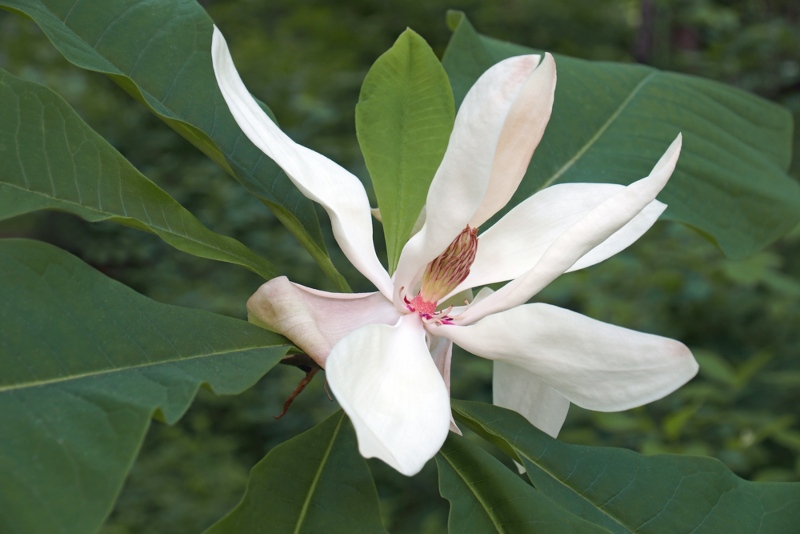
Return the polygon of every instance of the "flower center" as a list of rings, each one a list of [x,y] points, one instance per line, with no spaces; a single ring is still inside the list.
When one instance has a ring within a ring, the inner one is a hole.
[[[450,244],[444,252],[427,265],[423,275],[419,293],[411,300],[404,298],[407,307],[410,311],[418,313],[423,319],[433,320],[447,324],[453,320],[445,312],[437,312],[436,308],[439,301],[446,296],[465,280],[475,259],[478,244],[477,235],[478,229],[467,226]]]

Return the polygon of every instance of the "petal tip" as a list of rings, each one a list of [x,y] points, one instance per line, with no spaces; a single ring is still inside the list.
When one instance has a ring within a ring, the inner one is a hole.
[[[686,364],[686,379],[684,383],[687,382],[697,374],[699,370],[699,365],[689,348],[680,341],[672,340],[672,347],[671,352],[674,357],[685,360]]]

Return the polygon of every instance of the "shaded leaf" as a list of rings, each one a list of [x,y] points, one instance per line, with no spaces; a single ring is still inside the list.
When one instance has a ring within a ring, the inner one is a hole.
[[[698,362],[700,369],[700,374],[710,379],[729,386],[735,386],[737,381],[735,368],[730,362],[716,353],[706,350],[693,350],[693,354]]]
[[[800,186],[786,173],[791,159],[792,121],[790,113],[776,104],[726,85],[696,77],[661,71],[647,66],[583,60],[555,54],[558,76],[552,117],[519,190],[498,217],[535,192],[554,183],[591,182],[628,184],[646,175],[680,131],[683,135],[683,148],[676,172],[658,199],[669,205],[664,217],[692,226],[717,244],[728,256],[739,257],[754,253],[794,227],[800,220]],[[483,36],[477,33],[463,14],[450,13],[449,22],[454,31],[443,60],[453,88],[456,102],[460,103],[469,88],[486,69],[504,58],[535,52],[530,49]]]
[[[3,430],[0,456],[0,532],[25,534],[36,532],[85,534],[96,530],[108,514],[137,453],[154,412],[170,424],[180,418],[203,383],[219,394],[235,394],[247,389],[279,361],[288,348],[284,338],[242,321],[206,312],[157,303],[100,274],[70,254],[44,243],[24,240],[0,240],[0,321],[4,329],[0,342],[0,426]]]
[[[494,443],[524,465],[530,479],[537,489],[571,512],[616,533],[752,533],[791,532],[800,522],[800,483],[753,483],[735,476],[724,464],[713,458],[673,455],[644,456],[625,449],[570,445],[551,438],[531,425],[516,412],[489,405],[455,400],[452,408],[460,421]]]
[[[376,61],[365,78],[356,110],[356,125],[358,138],[375,190],[386,239],[390,274],[395,270],[402,249],[408,239],[425,203],[429,186],[446,150],[455,115],[452,91],[445,71],[430,47],[419,35],[408,28],[387,52]]]
[[[358,452],[356,437],[351,425],[343,412],[339,411],[322,423],[274,448],[252,469],[246,492],[240,504],[225,517],[208,530],[206,534],[270,533],[277,532],[350,534],[386,532],[381,523],[378,496],[367,464]]]
[[[92,222],[108,220],[152,232],[180,250],[199,256],[241,265],[268,279],[278,275],[272,265],[236,240],[210,231],[168,194],[141,174],[120,154],[81,119],[63,99],[45,87],[19,79],[0,69],[0,156],[0,220],[40,209],[56,209],[72,213]]]
[[[605,529],[591,524],[563,509],[546,496],[536,490],[483,449],[460,436],[451,432],[436,458],[439,474],[440,493],[451,503],[448,525],[448,532],[462,534],[481,534],[493,532],[524,533],[608,533]]]
[[[241,132],[225,104],[214,77],[210,54],[213,23],[200,5],[193,0],[0,0],[0,7],[29,17],[40,27],[66,59],[81,68],[106,74],[167,124],[219,164],[271,209],[276,216],[302,243],[329,277],[343,290],[347,285],[328,258],[313,203],[296,189],[276,164],[264,156]]]

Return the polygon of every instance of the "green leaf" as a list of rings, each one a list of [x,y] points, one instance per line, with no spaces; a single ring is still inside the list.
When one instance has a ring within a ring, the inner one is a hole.
[[[517,413],[490,405],[454,400],[453,410],[460,421],[498,446],[524,465],[533,484],[543,493],[571,512],[616,533],[721,533],[792,532],[800,522],[800,483],[753,483],[737,477],[715,458],[672,455],[645,456],[623,449],[570,445],[551,438],[531,425]]]
[[[567,532],[584,533],[608,533],[605,529],[591,524],[567,511],[536,490],[483,449],[460,436],[451,433],[436,458],[439,474],[440,493],[451,503],[448,525],[449,532],[461,534],[499,532],[517,533],[558,534]]]
[[[387,244],[390,274],[395,270],[402,249],[408,239],[425,203],[429,186],[446,150],[455,115],[452,91],[445,71],[429,45],[416,33],[407,28],[400,36],[391,48],[376,61],[365,78],[356,110],[356,125],[358,138],[375,190]]]
[[[96,531],[111,508],[139,448],[154,412],[170,424],[181,417],[202,384],[219,394],[236,394],[250,387],[282,358],[288,347],[284,338],[242,321],[202,311],[159,304],[106,277],[64,251],[39,242],[23,240],[1,240],[0,249],[0,321],[4,329],[0,341],[0,426],[3,430],[0,457],[0,532],[26,534],[36,532],[83,534]]]
[[[339,411],[317,426],[283,443],[272,450],[252,469],[246,492],[240,504],[231,512],[208,530],[207,534],[318,532],[350,534],[386,532],[381,523],[378,496],[367,464],[358,452],[355,434],[349,421],[343,412]]]
[[[242,133],[229,111],[218,88],[213,71],[210,53],[213,22],[195,0],[168,0],[152,1],[130,0],[0,0],[0,7],[29,17],[40,27],[66,59],[81,68],[106,74],[126,91],[216,162],[270,208],[275,215],[302,243],[329,277],[343,290],[347,285],[328,258],[313,203],[299,192],[275,163],[264,156]]]
[[[735,368],[730,362],[714,352],[700,349],[701,350],[693,350],[693,354],[698,362],[700,369],[700,374],[710,379],[729,386],[735,386],[737,381]]]
[[[568,182],[598,182],[628,184],[647,175],[677,134],[683,132],[683,148],[677,169],[659,199],[669,205],[664,217],[690,225],[712,240],[730,257],[750,255],[793,228],[800,220],[800,186],[786,174],[791,159],[792,119],[787,109],[729,86],[696,77],[660,71],[647,66],[604,62],[592,62],[556,54],[558,80],[552,117],[521,186],[504,212],[550,184]],[[485,37],[477,33],[463,15],[453,14],[449,17],[454,32],[443,59],[458,104],[474,82],[491,65],[510,56],[533,53],[531,49]]]
[[[199,256],[241,265],[269,280],[278,274],[271,264],[234,239],[210,231],[168,194],[142,175],[120,154],[81,119],[63,99],[45,87],[19,79],[0,69],[0,155],[0,220],[39,209],[56,209],[72,213],[92,222],[108,220],[152,232],[180,250]]]

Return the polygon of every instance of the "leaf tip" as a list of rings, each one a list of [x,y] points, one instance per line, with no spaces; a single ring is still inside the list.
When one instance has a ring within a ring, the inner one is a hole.
[[[446,14],[446,23],[450,31],[455,31],[456,29],[466,17],[465,13],[459,10],[449,9]]]

